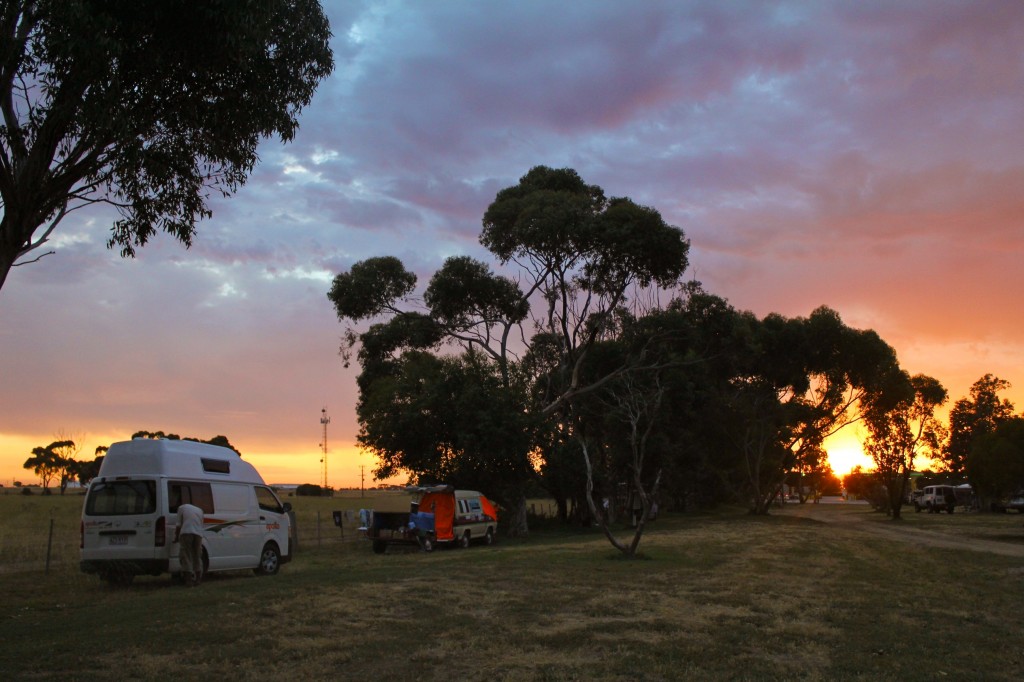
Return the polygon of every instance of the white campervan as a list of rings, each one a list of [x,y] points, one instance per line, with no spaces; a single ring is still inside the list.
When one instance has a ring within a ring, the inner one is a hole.
[[[82,513],[81,530],[81,571],[92,573],[113,584],[130,584],[135,575],[179,574],[178,544],[174,543],[177,507],[188,502],[204,510],[203,566],[205,571],[252,569],[261,574],[273,574],[291,558],[289,505],[283,505],[252,465],[228,448],[185,440],[139,439],[112,444],[106,454],[97,477],[90,483]]]

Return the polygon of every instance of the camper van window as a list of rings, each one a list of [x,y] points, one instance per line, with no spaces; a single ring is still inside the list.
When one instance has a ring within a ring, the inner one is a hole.
[[[206,458],[201,458],[203,469],[206,472],[229,474],[230,472],[230,462],[226,460],[222,460]]]
[[[481,505],[479,499],[472,498],[467,500],[468,505],[470,513],[475,514],[481,514]]]
[[[278,499],[270,489],[256,486],[255,490],[259,507],[263,510],[279,513],[283,513],[283,509]]]
[[[150,480],[138,480],[136,481],[119,481],[95,483],[91,486],[86,503],[86,514],[93,516],[150,514],[156,510],[155,482]]]
[[[176,513],[179,505],[183,503],[187,503],[197,506],[206,513],[215,513],[211,486],[209,483],[190,481],[168,481],[168,492],[169,512]]]

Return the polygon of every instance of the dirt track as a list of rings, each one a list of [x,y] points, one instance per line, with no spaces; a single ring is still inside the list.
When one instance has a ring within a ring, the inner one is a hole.
[[[876,513],[872,513],[866,506],[833,504],[790,504],[780,513],[809,519],[828,524],[841,526],[883,537],[890,540],[943,548],[983,552],[1024,559],[1024,527],[1015,516],[1008,517],[1007,528],[1010,532],[1006,541],[979,538],[925,529],[892,521]]]

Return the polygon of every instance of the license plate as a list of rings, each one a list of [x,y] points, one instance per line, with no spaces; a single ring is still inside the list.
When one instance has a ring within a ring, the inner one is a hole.
[[[128,545],[128,536],[111,536],[110,539],[110,545]]]

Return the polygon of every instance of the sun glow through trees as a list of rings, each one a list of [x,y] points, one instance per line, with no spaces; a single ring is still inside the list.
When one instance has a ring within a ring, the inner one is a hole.
[[[824,448],[828,454],[828,460],[836,476],[843,477],[858,465],[867,470],[874,468],[871,458],[864,453],[861,443],[862,435],[856,426],[849,426],[824,441]]]

